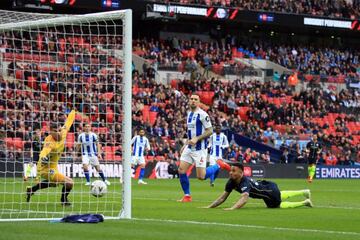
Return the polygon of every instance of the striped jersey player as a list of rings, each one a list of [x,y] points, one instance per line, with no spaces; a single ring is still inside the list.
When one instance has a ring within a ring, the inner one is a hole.
[[[191,202],[192,198],[190,194],[190,186],[189,179],[186,173],[189,168],[193,164],[195,164],[197,176],[199,180],[204,180],[214,175],[219,171],[220,167],[230,169],[230,167],[221,161],[214,165],[206,168],[207,157],[208,139],[213,130],[209,115],[199,107],[200,101],[200,97],[194,94],[190,96],[189,104],[190,110],[188,113],[186,118],[188,139],[183,147],[182,146],[181,152],[179,172],[180,183],[185,196],[179,201],[184,202]]]
[[[91,131],[91,127],[90,123],[83,124],[84,132],[79,134],[76,148],[77,151],[81,150],[81,154],[84,173],[86,180],[85,185],[90,186],[90,182],[89,165],[93,166],[96,170],[103,181],[108,185],[111,183],[106,179],[104,174],[100,167],[99,159],[102,160],[101,149],[101,145],[99,142],[97,134]]]
[[[150,144],[148,139],[145,135],[145,133],[144,129],[140,129],[138,135],[134,136],[131,143],[132,145],[132,167],[135,167],[135,165],[139,165],[140,167],[140,173],[139,177],[138,184],[148,184],[144,181],[143,180],[145,172],[145,158],[144,156],[145,150],[150,151]]]
[[[216,164],[216,161],[220,159],[222,160],[223,158],[223,150],[229,147],[229,143],[227,137],[224,133],[221,132],[221,126],[217,126],[214,133],[210,136],[210,154],[209,161],[210,165],[212,165]]]
[[[221,132],[221,126],[217,125],[215,129],[215,133],[213,133],[210,137],[210,149],[209,164],[210,166],[215,165],[217,160],[223,160],[223,150],[229,147],[229,143],[227,137],[224,133]],[[217,177],[215,173],[214,175],[210,176],[210,186],[214,187],[214,182],[216,177]]]

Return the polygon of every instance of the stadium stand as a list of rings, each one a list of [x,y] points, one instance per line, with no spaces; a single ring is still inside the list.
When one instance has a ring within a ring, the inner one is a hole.
[[[347,18],[354,19],[360,16],[360,6],[359,2],[355,0],[351,1],[341,1],[319,0],[312,1],[308,0],[294,1],[287,0],[283,1],[267,0],[263,1],[255,0],[256,1],[250,0],[151,0],[155,2],[183,4],[186,5],[194,5],[217,6],[238,8],[241,10],[248,10],[263,11],[298,14],[304,14],[318,16],[324,16],[334,18]]]
[[[155,82],[154,73],[158,67],[174,67],[180,71],[195,71],[198,63],[209,71],[220,72],[219,66],[230,65],[237,66],[240,70],[246,67],[234,62],[233,57],[250,57],[268,59],[287,67],[297,69],[302,75],[333,75],[344,80],[348,76],[357,76],[353,69],[359,68],[358,52],[349,50],[280,46],[262,43],[249,46],[233,46],[229,44],[221,49],[218,44],[198,41],[163,41],[140,39],[134,41],[134,53],[151,61],[151,67],[144,65],[143,74],[133,70],[133,127],[145,126],[152,146],[149,159],[176,159],[183,139],[186,135],[183,118],[187,110],[187,95],[196,92],[200,94],[203,105],[209,112],[213,123],[262,143],[275,146],[277,141],[283,142],[292,141],[287,147],[284,143],[280,148],[287,148],[294,155],[289,162],[301,162],[305,157],[298,140],[308,140],[311,134],[317,134],[326,147],[321,161],[328,164],[348,164],[359,162],[360,124],[357,120],[359,115],[360,95],[358,91],[348,89],[337,92],[326,89],[305,89],[299,93],[282,83],[251,81],[245,82],[240,79],[231,82],[206,78],[205,74],[196,81],[172,79],[170,86]],[[121,62],[112,58],[113,71],[101,66],[102,59],[101,46],[106,45],[106,39],[88,39],[60,38],[54,31],[45,36],[36,36],[37,42],[22,38],[21,42],[4,40],[3,47],[9,46],[16,51],[3,53],[4,60],[8,62],[8,79],[0,78],[1,96],[0,108],[4,110],[0,116],[0,128],[3,136],[6,129],[6,138],[1,139],[1,145],[10,147],[4,154],[10,159],[15,159],[29,152],[21,149],[29,149],[32,130],[38,128],[46,131],[50,121],[65,117],[45,113],[50,111],[69,112],[73,102],[83,115],[77,116],[79,121],[89,118],[106,151],[105,160],[120,160],[113,145],[120,142],[121,124],[114,124],[114,115],[121,110],[105,107],[115,101],[120,102],[121,98],[107,82],[122,77],[117,67]],[[228,160],[243,161],[250,163],[272,163],[268,153],[260,153],[250,149],[243,150],[233,144],[227,155]],[[76,136],[70,135],[67,145],[71,154]],[[53,61],[59,65],[45,66],[40,63]],[[39,105],[39,99],[50,100],[48,104]],[[96,67],[88,68],[86,63],[97,63]],[[75,92],[86,92],[89,96],[81,96]],[[102,74],[107,72],[108,80]],[[112,38],[114,47],[117,40]],[[29,51],[39,53],[30,55]]]

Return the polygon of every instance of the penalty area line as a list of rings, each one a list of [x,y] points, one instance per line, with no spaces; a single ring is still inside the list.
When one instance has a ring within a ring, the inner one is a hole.
[[[187,220],[180,220],[160,219],[138,218],[133,218],[131,219],[137,221],[156,222],[173,223],[177,224],[180,223],[187,224],[211,226],[217,226],[230,227],[243,228],[260,229],[278,231],[296,232],[313,233],[319,233],[332,234],[345,235],[360,236],[360,232],[355,232],[339,231],[329,230],[313,229],[295,228],[277,227],[273,227],[258,225],[235,224],[226,223],[212,222],[203,222]]]

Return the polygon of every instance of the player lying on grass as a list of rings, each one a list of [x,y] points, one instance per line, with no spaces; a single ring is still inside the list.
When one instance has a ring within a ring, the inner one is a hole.
[[[245,176],[243,172],[244,168],[242,164],[238,163],[234,163],[231,167],[230,173],[230,177],[226,185],[225,190],[222,195],[211,204],[204,208],[214,208],[222,204],[227,199],[230,194],[234,189],[240,193],[241,193],[241,198],[230,208],[226,208],[223,210],[234,210],[243,207],[247,202],[250,196],[252,198],[263,199],[268,208],[294,208],[303,206],[312,207],[312,203],[310,199],[310,190],[286,191],[279,191],[277,184],[272,182],[263,180],[261,181],[256,181],[252,179]],[[283,202],[287,199],[296,196],[304,196],[306,200],[299,202]]]
[[[44,189],[50,187],[55,187],[59,184],[63,185],[61,197],[61,205],[68,206],[72,204],[68,200],[68,196],[73,186],[73,181],[70,177],[65,176],[58,171],[58,162],[63,152],[64,152],[66,136],[72,125],[75,119],[76,111],[72,110],[68,116],[64,126],[60,126],[56,123],[50,123],[50,135],[45,138],[43,149],[41,150],[39,158],[40,159],[37,165],[37,171],[38,175],[44,180],[37,184],[32,187],[27,187],[26,201],[29,202],[31,197],[36,191],[40,189]]]

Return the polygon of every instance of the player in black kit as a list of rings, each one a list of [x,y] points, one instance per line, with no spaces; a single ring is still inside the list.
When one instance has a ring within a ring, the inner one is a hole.
[[[247,202],[249,197],[253,198],[262,199],[265,203],[268,208],[294,208],[303,206],[312,207],[312,203],[310,199],[310,190],[286,191],[280,191],[276,183],[264,180],[260,181],[256,181],[248,177],[244,176],[243,172],[244,168],[242,164],[238,163],[233,163],[230,172],[230,177],[226,185],[225,190],[222,195],[211,204],[204,208],[214,208],[222,204],[228,197],[233,190],[237,191],[241,193],[241,197],[233,206],[229,208],[225,208],[224,210],[234,210],[243,207]],[[295,196],[304,196],[306,200],[299,202],[283,202],[287,199]]]
[[[322,149],[322,147],[320,143],[318,142],[316,133],[314,134],[312,138],[312,141],[308,142],[306,146],[306,151],[308,154],[308,177],[307,179],[310,184],[313,180],[315,174],[316,168],[316,164],[318,159],[318,155],[321,153]]]
[[[36,165],[39,159],[39,155],[42,147],[41,136],[41,131],[40,129],[36,129],[32,138],[31,149],[31,154],[32,160],[28,165],[25,171],[23,179],[25,180],[23,181],[27,181],[31,173],[33,166],[37,166]],[[37,178],[36,178],[37,180],[39,179]]]

